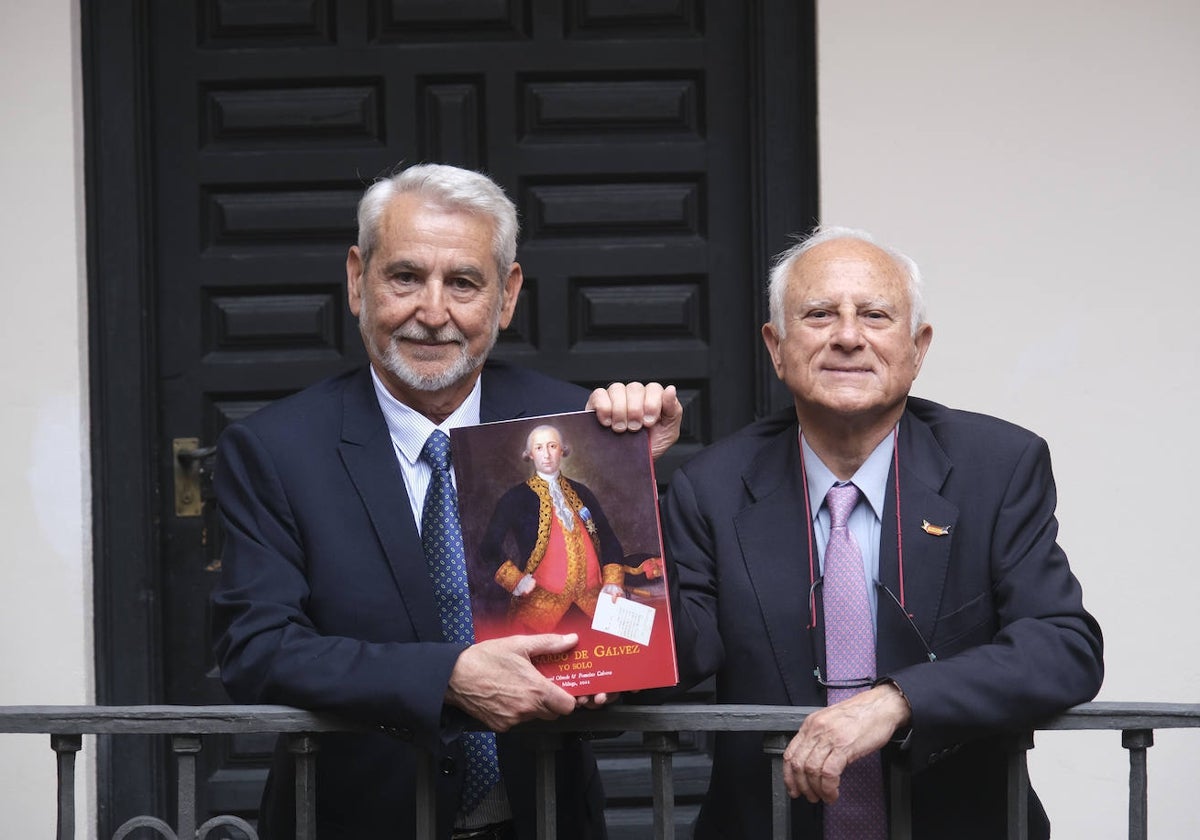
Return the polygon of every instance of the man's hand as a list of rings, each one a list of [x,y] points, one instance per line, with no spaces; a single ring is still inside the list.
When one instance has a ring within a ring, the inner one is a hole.
[[[616,432],[635,431],[645,426],[649,431],[652,458],[658,459],[678,438],[684,410],[677,396],[675,385],[664,387],[657,383],[614,383],[606,389],[594,389],[585,408],[596,411],[598,422]]]
[[[602,594],[606,594],[611,596],[612,603],[616,603],[618,599],[625,596],[625,590],[620,586],[616,584],[605,584],[601,590]]]
[[[535,578],[531,574],[527,574],[521,578],[511,592],[512,595],[518,597],[523,596],[533,591],[537,586]]]
[[[538,655],[564,653],[578,644],[578,635],[540,634],[542,635],[511,636],[477,643],[464,650],[455,664],[446,692],[446,702],[461,709],[494,731],[503,732],[519,723],[536,718],[549,720],[569,713],[577,707],[575,698],[541,674],[531,662],[531,658]]]
[[[840,778],[847,765],[885,746],[897,729],[909,723],[912,714],[907,702],[895,684],[883,684],[809,715],[784,752],[784,782],[791,798],[803,796],[810,802],[832,803],[837,800]]]
[[[591,696],[581,696],[576,698],[577,706],[581,708],[596,709],[609,704],[615,703],[620,697],[620,693],[604,694],[606,693],[601,693]]]

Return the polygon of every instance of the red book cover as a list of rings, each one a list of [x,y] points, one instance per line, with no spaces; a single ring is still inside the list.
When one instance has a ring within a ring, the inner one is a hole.
[[[620,692],[675,685],[678,679],[657,504],[657,489],[646,431],[615,433],[598,424],[593,412],[576,412],[457,428],[451,432],[451,454],[455,473],[476,641],[516,634],[578,633],[579,645],[567,653],[534,658],[541,673],[575,696]]]

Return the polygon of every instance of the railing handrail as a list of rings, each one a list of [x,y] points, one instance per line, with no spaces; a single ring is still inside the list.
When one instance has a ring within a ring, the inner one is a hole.
[[[48,733],[59,764],[58,838],[73,838],[75,754],[81,749],[84,734],[169,735],[178,761],[178,830],[164,836],[205,837],[217,825],[237,825],[254,837],[248,825],[233,816],[216,816],[197,828],[195,811],[196,759],[205,735],[271,732],[285,735],[295,762],[297,840],[315,840],[316,733],[377,730],[378,726],[331,714],[310,712],[286,706],[232,705],[206,706],[0,706],[0,734]],[[537,736],[538,837],[556,837],[554,774],[555,753],[562,733],[643,731],[652,760],[656,838],[673,836],[671,761],[679,731],[760,732],[772,764],[772,837],[790,837],[791,802],[783,785],[782,753],[792,734],[816,707],[697,704],[619,705],[579,712],[551,721],[530,721],[518,729]],[[1081,705],[1012,735],[1007,772],[1007,837],[1026,837],[1028,776],[1025,752],[1033,745],[1032,732],[1052,730],[1118,730],[1130,757],[1129,837],[1133,840],[1147,839],[1147,751],[1157,729],[1200,728],[1200,704],[1101,701]],[[910,773],[896,755],[888,765],[891,780],[890,829],[893,838],[912,840]],[[436,805],[432,756],[424,754],[418,761],[416,837],[435,837]],[[126,822],[117,837],[139,827],[167,825],[156,817],[140,816]]]
[[[102,706],[80,705],[0,706],[0,733],[115,734],[236,734],[274,732],[282,734],[357,731],[374,731],[375,727],[332,714],[313,712],[282,705],[231,705],[124,705]]]
[[[151,705],[129,706],[43,705],[35,706],[0,706],[0,734],[38,733],[55,734],[237,734],[258,732],[301,733],[376,731],[376,726],[341,716],[278,705]],[[552,721],[533,721],[519,726],[520,731],[545,732],[693,731],[697,730],[783,732],[795,730],[816,707],[687,703],[654,705],[616,704],[603,709],[579,711]],[[1200,728],[1200,703],[1132,702],[1100,701],[1078,705],[1055,717],[1030,727],[1037,731],[1068,730],[1121,730]]]

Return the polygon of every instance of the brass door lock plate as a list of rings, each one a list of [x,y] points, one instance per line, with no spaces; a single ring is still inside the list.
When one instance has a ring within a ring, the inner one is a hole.
[[[204,501],[201,490],[201,461],[193,457],[180,457],[181,453],[194,454],[199,448],[199,438],[177,438],[172,441],[172,458],[174,470],[175,514],[180,517],[195,517],[201,515]]]

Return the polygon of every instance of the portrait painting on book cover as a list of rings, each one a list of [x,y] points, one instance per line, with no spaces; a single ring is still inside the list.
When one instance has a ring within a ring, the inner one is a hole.
[[[544,674],[575,695],[620,691],[675,684],[676,672],[653,469],[646,432],[615,433],[601,426],[590,411],[478,425],[452,430],[451,445],[465,549],[476,641],[515,634],[578,633],[580,641],[574,650],[534,662]]]

